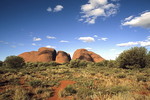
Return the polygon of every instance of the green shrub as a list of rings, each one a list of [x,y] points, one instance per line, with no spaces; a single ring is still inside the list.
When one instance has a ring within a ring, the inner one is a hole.
[[[37,62],[31,63],[33,62],[28,62],[26,63],[26,67],[41,67],[41,66],[45,67],[52,66],[57,66],[61,64],[58,63],[53,61],[51,62],[45,63],[41,62]]]
[[[77,91],[70,85],[68,86],[62,91],[61,90],[60,96],[63,97],[70,96],[77,93]]]
[[[143,47],[135,47],[128,50],[125,50],[124,52],[119,55],[120,56],[116,59],[117,63],[118,61],[119,67],[123,68],[127,68],[127,66],[131,66],[143,68],[146,66],[146,61],[147,49]]]
[[[52,61],[48,63],[48,66],[57,66],[62,64]]]
[[[67,65],[72,68],[87,67],[88,63],[87,61],[77,59],[75,60],[71,60],[69,64]]]
[[[40,80],[33,80],[32,82],[31,80],[29,84],[33,87],[36,88],[34,87],[38,87],[42,86],[42,81]]]
[[[114,67],[112,68],[117,67],[117,62],[114,60],[109,60],[107,63],[107,67]]]
[[[115,95],[119,93],[123,93],[128,91],[131,90],[127,87],[123,86],[115,86],[107,90],[107,93],[110,94],[114,94]]]
[[[10,56],[6,57],[6,58],[4,62],[4,65],[7,67],[16,68],[20,68],[24,66],[25,64],[25,63],[24,59],[18,56]]]
[[[126,74],[120,74],[115,77],[119,78],[126,78]]]
[[[147,77],[142,75],[138,75],[137,78],[137,82],[143,81],[141,82],[147,82],[148,80],[148,78]]]
[[[107,60],[103,60],[103,61],[95,63],[95,66],[99,66],[106,67],[107,66],[109,61]]]

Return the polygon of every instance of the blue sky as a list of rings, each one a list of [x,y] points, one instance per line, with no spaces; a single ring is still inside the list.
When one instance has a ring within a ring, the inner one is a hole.
[[[13,55],[17,55],[24,52],[31,51],[35,51],[41,47],[51,47],[57,50],[64,50],[72,55],[75,50],[81,48],[85,48],[99,54],[106,59],[115,59],[119,53],[125,50],[135,46],[143,46],[150,50],[150,0],[0,0],[0,60],[4,60],[8,56]]]

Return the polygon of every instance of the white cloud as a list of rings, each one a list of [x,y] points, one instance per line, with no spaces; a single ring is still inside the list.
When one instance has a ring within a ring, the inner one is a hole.
[[[94,42],[96,40],[92,37],[81,37],[77,39],[80,40],[84,42]]]
[[[99,36],[95,35],[93,37],[97,38]]]
[[[46,36],[47,39],[56,39],[56,37],[50,36]]]
[[[150,28],[150,12],[146,12],[137,17],[132,18],[129,20],[125,20],[128,18],[126,18],[122,24],[124,26],[130,26],[137,27]]]
[[[150,37],[148,36],[146,40],[142,41],[140,41],[130,42],[117,44],[117,46],[124,47],[130,46],[134,46],[138,45],[146,47],[146,46],[150,46]]]
[[[120,47],[131,46],[138,45],[140,43],[136,42],[128,42],[126,43],[121,43],[116,45]]]
[[[54,46],[47,45],[47,46],[44,47],[51,48],[57,48]]]
[[[47,9],[48,12],[51,12],[52,10],[51,6],[50,8],[49,6]]]
[[[102,40],[105,41],[109,39],[107,38],[103,38],[105,37],[99,39],[97,40]]]
[[[150,41],[144,41],[140,42],[140,45],[143,46],[150,46]]]
[[[117,1],[121,1],[119,0],[112,0],[110,1],[116,2]]]
[[[108,0],[89,0],[87,4],[81,6],[81,13],[83,14],[79,20],[79,21],[83,21],[90,24],[94,24],[96,19],[101,16],[106,17],[108,17],[117,13],[117,10],[119,6],[120,5],[116,4],[108,3]]]
[[[54,8],[54,12],[58,12],[62,10],[64,7],[62,5],[58,5]]]
[[[62,40],[59,42],[66,43],[70,41]]]
[[[84,49],[91,50],[93,48],[87,47]]]
[[[36,46],[36,44],[34,43],[31,44],[34,46]]]
[[[125,17],[125,21],[131,20],[133,17],[134,16],[130,16],[126,18]]]
[[[41,41],[43,39],[35,37],[34,36],[33,41]]]

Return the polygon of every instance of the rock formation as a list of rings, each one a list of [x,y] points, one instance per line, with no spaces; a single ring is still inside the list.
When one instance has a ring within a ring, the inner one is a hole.
[[[19,55],[17,55],[21,57],[24,58],[25,62],[46,62],[55,61],[56,57],[56,50],[52,48],[50,48],[42,47],[41,49],[40,47],[38,51],[36,51],[26,52]]]
[[[65,63],[70,61],[71,59],[70,54],[65,53],[67,52],[62,51],[58,51],[57,53],[56,60],[57,63]]]
[[[73,59],[78,59],[88,61],[96,62],[100,62],[104,60],[104,58],[103,58],[99,55],[93,52],[89,51],[85,49],[78,49],[74,52],[72,60]]]
[[[70,54],[67,53],[63,51],[58,51],[56,54],[56,50],[52,48],[41,47],[43,48],[39,48],[38,51],[34,51],[22,53],[23,54],[17,55],[19,56],[23,58],[24,58],[25,62],[48,62],[55,61],[59,63],[66,63],[70,61],[71,59]],[[93,52],[89,51],[85,49],[78,49],[74,52],[73,59],[78,59],[88,61],[96,62],[100,62],[104,60],[101,56]]]

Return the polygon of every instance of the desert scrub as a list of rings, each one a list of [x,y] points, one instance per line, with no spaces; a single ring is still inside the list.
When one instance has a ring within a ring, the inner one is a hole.
[[[123,74],[119,74],[115,77],[120,78],[126,78],[126,74],[121,73]]]
[[[16,87],[15,90],[14,97],[13,95],[13,100],[29,100],[30,98],[27,91],[23,89],[20,87]]]
[[[69,64],[67,65],[71,68],[83,68],[87,67],[88,63],[87,61],[82,61],[84,60],[75,59],[77,60],[71,60]]]
[[[141,82],[147,82],[149,80],[148,77],[147,77],[143,75],[138,75],[137,78],[137,82],[143,81]]]
[[[59,97],[64,97],[73,95],[77,93],[77,92],[74,88],[73,86],[69,85],[64,89],[65,90],[60,91],[59,95],[61,96]]]
[[[29,82],[30,86],[35,87],[33,88],[37,87],[41,87],[42,85],[42,81],[40,80],[34,80]]]
[[[110,94],[116,95],[116,94],[120,93],[129,92],[130,90],[131,89],[125,86],[115,86],[113,87],[108,88],[107,93]]]
[[[5,91],[1,92],[0,93],[0,100],[12,100],[12,98],[11,98],[13,94],[14,96],[14,90],[10,89],[6,89]]]
[[[36,95],[40,95],[41,98],[39,99],[45,99],[53,96],[54,92],[54,90],[50,88],[44,88],[38,87],[34,89],[33,93]]]

